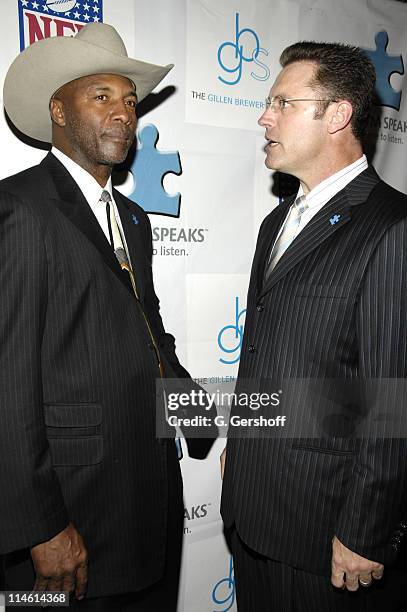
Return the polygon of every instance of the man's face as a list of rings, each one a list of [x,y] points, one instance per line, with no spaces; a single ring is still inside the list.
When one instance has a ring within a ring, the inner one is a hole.
[[[293,101],[284,104],[284,108],[268,107],[258,121],[259,125],[265,128],[265,137],[269,141],[265,148],[266,154],[265,164],[269,168],[291,174],[301,179],[308,175],[310,171],[324,154],[324,148],[327,143],[326,119],[325,115],[320,119],[313,119],[319,102],[306,101]],[[315,72],[315,63],[302,61],[293,63],[285,67],[278,75],[268,95],[283,99],[292,98],[323,98],[327,96],[316,93],[309,85]]]
[[[128,79],[119,75],[103,74],[79,78],[63,86],[55,96],[63,105],[64,120],[62,137],[64,152],[80,165],[89,171],[100,166],[112,166],[122,162],[126,157],[129,149],[134,139],[137,120],[135,111],[137,102],[136,94],[133,83]]]

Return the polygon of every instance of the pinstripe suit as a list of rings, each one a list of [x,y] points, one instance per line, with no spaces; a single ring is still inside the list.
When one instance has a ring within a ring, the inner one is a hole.
[[[0,182],[0,211],[1,347],[0,442],[3,466],[0,472],[0,553],[6,553],[48,540],[72,521],[82,536],[89,553],[88,597],[137,591],[161,579],[166,551],[169,472],[173,475],[172,507],[178,526],[182,529],[182,486],[173,443],[158,443],[155,434],[155,381],[160,372],[141,309],[146,312],[159,345],[167,374],[186,376],[175,355],[173,337],[164,332],[151,274],[152,245],[150,224],[144,211],[118,193],[114,193],[136,275],[141,305],[136,304],[127,273],[122,271],[101,229],[77,185],[60,162],[50,153],[40,165]]]
[[[239,373],[240,378],[273,379],[277,390],[286,378],[405,378],[407,373],[407,198],[380,180],[370,166],[327,203],[296,238],[263,286],[264,268],[268,252],[293,200],[283,203],[266,218],[261,227],[254,259],[248,296],[246,322]],[[227,527],[234,523],[242,540],[254,551],[293,567],[329,576],[333,535],[337,536],[343,544],[364,557],[388,564],[395,559],[406,519],[407,445],[404,441],[335,439],[260,440],[228,440],[222,500],[222,516]],[[336,214],[341,218],[332,225],[330,220]]]

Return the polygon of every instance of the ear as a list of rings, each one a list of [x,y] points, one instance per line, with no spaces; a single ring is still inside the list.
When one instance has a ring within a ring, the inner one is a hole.
[[[350,123],[353,114],[353,110],[352,106],[350,102],[346,100],[340,100],[340,101],[332,103],[331,106],[328,110],[329,114],[328,121],[328,133],[333,134],[346,128]]]
[[[66,123],[65,115],[64,110],[64,105],[63,101],[57,98],[52,98],[50,101],[50,112],[51,118],[54,123],[60,127],[65,127]]]

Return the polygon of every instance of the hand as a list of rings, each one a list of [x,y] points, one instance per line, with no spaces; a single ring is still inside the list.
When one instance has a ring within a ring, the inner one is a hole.
[[[76,599],[83,599],[87,584],[87,552],[82,539],[74,526],[70,523],[66,528],[51,539],[35,546],[30,550],[36,574],[36,579],[33,590],[38,591],[75,591]]]
[[[335,587],[342,588],[346,588],[350,591],[356,591],[359,587],[359,583],[365,587],[370,586],[373,579],[382,579],[384,568],[382,564],[372,561],[360,556],[352,551],[342,544],[335,535],[332,541],[333,546],[331,582]]]
[[[221,477],[223,481],[225,465],[226,457],[226,447],[225,447],[220,456],[221,472]]]

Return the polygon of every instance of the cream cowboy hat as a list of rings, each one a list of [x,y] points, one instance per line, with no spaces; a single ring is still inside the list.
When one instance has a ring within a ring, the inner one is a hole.
[[[49,110],[49,102],[53,94],[65,84],[80,77],[103,73],[121,75],[127,77],[135,83],[138,101],[148,95],[166,75],[174,65],[160,66],[129,58],[124,44],[120,36],[112,26],[102,23],[92,23],[84,27],[73,37],[54,37],[41,40],[34,43],[16,57],[9,69],[5,79],[3,95],[5,109],[10,119],[19,130],[30,137],[43,142],[51,142],[52,138],[51,120]]]

